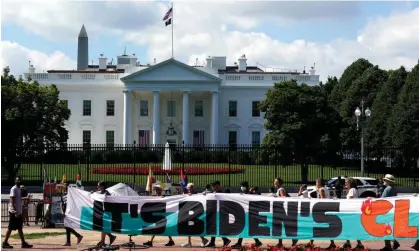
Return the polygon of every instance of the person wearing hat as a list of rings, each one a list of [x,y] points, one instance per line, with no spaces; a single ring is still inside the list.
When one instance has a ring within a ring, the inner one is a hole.
[[[221,188],[220,181],[216,180],[217,181],[212,182],[211,186],[212,186],[213,193],[223,193],[223,191]],[[209,244],[205,247],[210,248],[215,248],[215,242],[216,238],[215,237],[211,237]],[[222,237],[223,243],[223,247],[227,247],[231,242],[228,238]]]
[[[242,183],[241,181],[241,194],[249,194],[252,192],[249,189],[249,183],[247,181],[243,181]],[[242,244],[243,238],[239,238],[236,244],[232,245],[231,248],[234,249],[240,249],[242,248]],[[259,239],[255,238],[254,237],[255,243],[255,247],[259,247],[263,245],[262,244]]]
[[[162,192],[163,190],[160,182],[156,183],[153,187],[153,189],[156,193],[156,196],[162,198],[164,198],[165,197]],[[142,244],[149,247],[153,247],[153,242],[155,237],[154,234],[151,238],[151,240],[144,243]],[[174,246],[175,244],[171,236],[168,236],[169,240],[169,242],[164,245],[167,247]]]
[[[395,178],[394,176],[390,174],[386,174],[383,180],[385,188],[382,194],[381,193],[381,198],[383,198],[397,196],[397,193],[394,187],[395,182]],[[393,240],[393,247],[391,247],[391,241],[389,240],[385,240],[385,247],[380,250],[383,251],[390,251],[395,250],[401,246],[397,240]]]
[[[115,236],[110,233],[106,233],[102,232],[101,235],[101,241],[96,245],[99,246],[104,246],[105,244],[105,240],[106,236],[108,236],[110,240],[110,245],[116,240],[116,236]],[[106,191],[106,184],[104,181],[100,181],[99,183],[98,181],[97,189],[96,193],[103,194],[107,196],[109,196],[111,195],[107,189]]]
[[[28,194],[27,190],[26,190],[24,185],[22,185],[20,186],[22,201],[22,211],[23,221],[24,225],[29,226],[29,217],[28,212],[29,208],[29,204],[31,197],[32,196]]]

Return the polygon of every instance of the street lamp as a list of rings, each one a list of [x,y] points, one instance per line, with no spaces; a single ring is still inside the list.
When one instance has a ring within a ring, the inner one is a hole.
[[[361,126],[361,176],[364,176],[364,129],[366,125],[368,117],[372,116],[371,115],[371,110],[367,107],[364,111],[364,101],[362,98],[361,103],[361,110],[358,106],[354,112],[357,119],[357,131],[359,130],[359,126]]]

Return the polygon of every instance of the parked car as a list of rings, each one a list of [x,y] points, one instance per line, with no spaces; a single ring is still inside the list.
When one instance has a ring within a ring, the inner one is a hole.
[[[364,198],[371,197],[375,198],[378,194],[378,190],[379,180],[374,178],[368,177],[351,177],[357,182],[357,186],[359,195],[360,198]],[[326,186],[329,192],[329,196],[327,197],[331,198],[335,197],[335,182],[337,181],[337,177],[334,177],[327,181]],[[308,188],[307,186],[307,191],[310,197],[312,198],[316,198],[317,196],[316,191],[316,187],[314,186],[309,186]],[[346,189],[343,186],[341,198],[345,198],[347,193]],[[343,176],[341,176],[342,183],[344,183],[345,179],[347,179],[347,177]]]

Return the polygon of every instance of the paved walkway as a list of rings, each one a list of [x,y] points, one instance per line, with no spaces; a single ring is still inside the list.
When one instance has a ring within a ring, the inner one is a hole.
[[[84,231],[80,230],[79,233],[83,235],[84,237],[81,243],[78,247],[75,245],[76,241],[75,237],[72,235],[72,247],[64,247],[60,246],[65,242],[65,235],[46,237],[47,238],[33,239],[27,241],[34,246],[33,250],[80,250],[96,244],[99,240],[100,234],[96,232]],[[146,250],[154,251],[155,250],[175,250],[211,250],[206,248],[200,248],[200,239],[197,237],[192,238],[193,248],[182,248],[179,246],[187,241],[187,237],[176,237],[174,238],[176,245],[175,247],[164,247],[164,244],[168,241],[167,237],[156,237],[154,243],[154,247]],[[65,229],[41,229],[35,225],[24,229],[24,233],[36,233],[59,232],[65,232]],[[365,241],[364,246],[373,250],[378,250],[383,247],[383,241]],[[411,251],[410,246],[414,243],[410,241],[401,241],[401,246],[397,251]],[[138,244],[141,244],[149,240],[150,236],[137,236],[132,239]],[[121,244],[128,241],[128,236],[124,235],[118,235],[115,244]],[[14,250],[24,250],[20,248],[20,240],[10,239],[9,243],[14,246]],[[315,243],[319,246],[324,248],[329,245],[329,241],[316,241]],[[267,240],[261,240],[264,244],[264,246],[268,245],[274,245],[278,242],[275,240]],[[7,225],[2,224],[1,234],[4,235],[7,229]],[[217,238],[217,247],[221,247],[222,243],[220,238]],[[251,239],[244,240],[244,244],[252,243]],[[283,241],[286,246],[290,246],[290,241]],[[342,245],[344,241],[338,241],[336,245]],[[232,239],[232,243],[233,245],[237,239]],[[306,243],[308,241],[301,241],[302,243]]]

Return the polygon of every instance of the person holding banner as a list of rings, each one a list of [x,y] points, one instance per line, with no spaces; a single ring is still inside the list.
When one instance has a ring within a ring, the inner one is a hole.
[[[281,178],[277,177],[274,180],[274,186],[276,190],[277,190],[275,195],[273,196],[275,197],[279,197],[283,198],[290,197],[290,196],[282,186],[283,182],[283,181]],[[277,247],[279,248],[283,247],[283,243],[282,239],[279,239],[278,242]],[[294,239],[292,241],[292,246],[294,246],[297,244],[298,240]]]
[[[383,198],[397,196],[397,193],[394,187],[395,181],[395,180],[394,176],[390,174],[386,174],[383,180],[385,188],[382,194],[381,193],[381,198]],[[393,241],[393,249],[391,246],[391,241],[389,240],[385,240],[385,247],[380,250],[383,251],[390,251],[398,249],[400,247],[400,243],[396,240]]]
[[[110,233],[106,233],[102,232],[101,235],[101,241],[96,245],[101,247],[105,245],[105,240],[106,236],[109,236],[110,242],[110,246],[116,240],[116,236],[115,236]],[[106,189],[106,185],[104,181],[100,181],[98,184],[96,193],[103,194],[106,196],[110,196],[111,194]]]
[[[250,191],[249,189],[249,185],[247,181],[243,181],[241,184],[241,194],[255,194],[255,191],[253,187]],[[230,247],[233,249],[240,249],[242,248],[242,244],[243,238],[239,238],[237,242],[237,243]],[[262,246],[262,242],[260,242],[260,240],[256,238],[254,238],[255,242],[255,247],[259,247]]]
[[[212,186],[213,193],[223,193],[223,191],[220,186],[220,181],[216,180],[218,181],[215,181],[211,184]],[[215,237],[211,237],[210,243],[205,247],[210,248],[215,248],[215,242],[216,238]],[[223,247],[227,247],[231,242],[228,238],[222,237],[223,243]]]
[[[347,199],[354,199],[359,198],[359,195],[357,187],[357,182],[352,178],[348,178],[345,182],[345,186],[348,192],[347,193]],[[357,240],[357,244],[356,249],[362,250],[365,248],[360,240]],[[350,240],[347,240],[345,244],[343,246],[344,249],[351,249],[351,245]]]
[[[190,196],[197,193],[195,191],[194,188],[194,184],[192,183],[188,183],[186,188],[188,192],[186,193],[189,197]],[[183,247],[192,247],[191,238],[191,236],[188,236],[188,242],[180,245]],[[201,247],[205,247],[208,242],[209,241],[205,238],[201,236],[200,235],[201,241]]]
[[[162,193],[162,189],[160,184],[156,184],[153,189],[155,190],[156,194],[156,196],[163,198],[165,197]],[[153,242],[155,237],[153,234],[150,241],[144,243],[142,244],[149,247],[153,247]],[[169,242],[164,245],[167,247],[174,246],[175,244],[171,236],[168,236],[169,240]]]
[[[77,231],[76,232],[73,228],[65,227],[66,233],[66,242],[61,246],[71,246],[71,234],[75,235],[77,239],[77,245],[79,245],[79,244],[83,238],[82,234],[81,236]],[[64,184],[64,189],[63,193],[61,197],[62,208],[64,215],[65,216],[67,204],[67,198],[68,184],[66,181]]]

